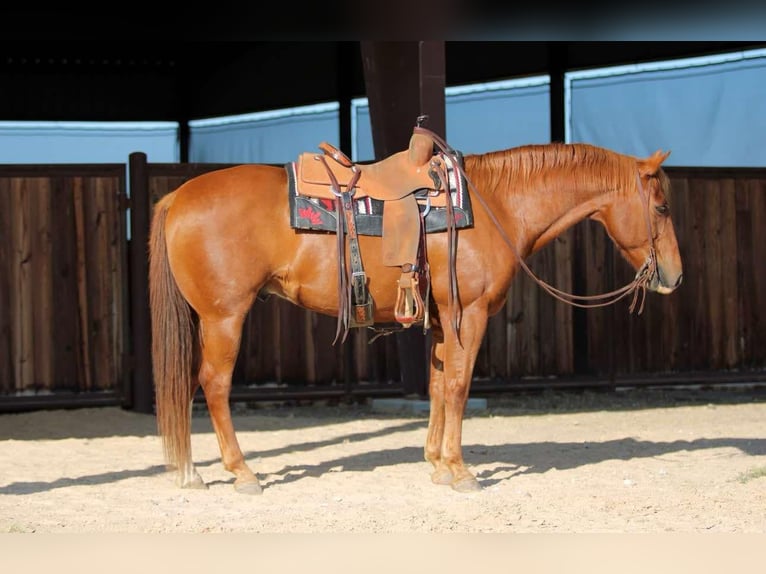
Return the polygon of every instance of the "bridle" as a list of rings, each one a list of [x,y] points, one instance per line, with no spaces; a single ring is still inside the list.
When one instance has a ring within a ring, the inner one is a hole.
[[[657,272],[657,258],[649,211],[649,199],[643,186],[638,171],[636,175],[637,187],[640,195],[647,228],[649,244],[649,254],[631,282],[622,287],[609,292],[597,295],[576,295],[559,290],[537,277],[527,264],[478,190],[470,180],[457,158],[456,153],[440,136],[418,124],[413,131],[430,136],[442,152],[454,159],[455,168],[465,180],[468,186],[489,216],[504,241],[513,252],[523,270],[541,287],[556,299],[576,307],[585,308],[603,307],[614,303],[632,294],[633,298],[628,313],[632,313],[637,309],[639,316],[643,311],[647,287]],[[446,178],[446,170],[441,160],[435,158],[431,165],[441,178]],[[448,242],[450,270],[455,257],[456,239],[453,235]],[[448,292],[450,304],[457,298],[455,281],[451,279]],[[457,315],[453,320],[453,327],[457,333],[459,319]],[[447,201],[448,207],[451,201]]]

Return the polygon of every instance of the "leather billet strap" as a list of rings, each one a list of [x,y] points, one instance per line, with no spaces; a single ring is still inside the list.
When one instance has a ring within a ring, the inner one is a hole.
[[[349,258],[351,270],[351,284],[353,296],[353,304],[358,305],[365,304],[367,299],[366,284],[366,276],[363,267],[359,245],[353,202],[354,189],[350,187],[342,193],[339,199],[342,204],[346,225],[349,247]]]
[[[354,307],[354,323],[358,325],[368,323],[373,319],[367,316],[367,309],[371,309],[370,298],[366,283],[366,276],[362,263],[353,204],[356,183],[362,172],[353,167],[354,174],[343,192],[335,176],[327,164],[324,156],[318,155],[314,158],[324,163],[331,181],[331,187],[335,198],[337,226],[336,237],[338,252],[338,287],[339,309],[338,320],[334,345],[342,333],[341,342],[345,341],[350,325],[352,306]],[[349,281],[345,263],[346,257],[345,253],[346,236],[349,244],[349,260],[351,268],[351,280]],[[345,234],[343,227],[345,221]]]

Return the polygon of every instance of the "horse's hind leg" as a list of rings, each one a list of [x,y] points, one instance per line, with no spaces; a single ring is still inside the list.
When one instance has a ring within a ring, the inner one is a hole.
[[[262,489],[256,476],[246,464],[234,431],[229,402],[233,372],[239,349],[244,315],[239,315],[220,319],[200,319],[202,356],[199,377],[205,396],[213,427],[218,441],[224,467],[235,475],[235,489],[239,492],[250,494],[260,494]]]
[[[177,478],[176,483],[180,488],[189,489],[208,489],[207,485],[197,471],[191,456],[191,437],[190,434],[186,436],[189,443],[188,450],[188,457],[179,461],[176,467],[177,473]],[[188,416],[191,418],[193,398],[198,385],[194,384],[190,390]],[[191,421],[189,421],[189,431],[191,428]]]

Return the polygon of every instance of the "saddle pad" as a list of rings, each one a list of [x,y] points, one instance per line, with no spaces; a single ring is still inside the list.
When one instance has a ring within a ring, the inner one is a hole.
[[[337,227],[335,206],[332,200],[301,195],[297,187],[297,162],[290,162],[284,165],[288,176],[288,191],[291,228],[298,229],[335,232]],[[367,197],[354,200],[357,233],[361,235],[383,236],[383,221],[384,201]],[[450,193],[457,228],[473,227],[472,206],[465,177],[457,177],[457,171],[448,163],[448,173],[450,184]],[[416,195],[421,213],[427,211],[424,219],[427,233],[446,231],[447,207],[429,207],[425,195]],[[462,155],[457,155],[462,165]]]

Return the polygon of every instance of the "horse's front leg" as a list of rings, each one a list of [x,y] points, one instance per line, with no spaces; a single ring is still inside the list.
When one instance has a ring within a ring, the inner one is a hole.
[[[436,467],[431,479],[436,483],[449,484],[457,491],[468,492],[480,490],[480,486],[474,475],[466,468],[462,453],[462,425],[476,358],[485,331],[488,316],[486,310],[477,302],[463,310],[460,332],[461,344],[449,325],[444,328],[444,343],[435,346],[431,370],[431,412],[426,450],[426,458]],[[441,374],[434,364],[434,358],[444,366]]]
[[[262,489],[258,479],[246,463],[234,431],[229,402],[233,372],[240,345],[243,318],[240,314],[225,319],[209,320],[201,319],[202,359],[199,376],[206,400],[213,427],[218,441],[224,467],[235,475],[235,489],[239,492],[250,494],[260,494]]]
[[[443,333],[435,327],[432,333],[432,343],[430,367],[429,390],[430,411],[427,438],[424,451],[425,459],[435,467],[431,477],[432,481],[437,484],[451,484],[453,477],[452,472],[442,460],[442,445],[444,433],[445,418],[444,351],[445,347]]]

